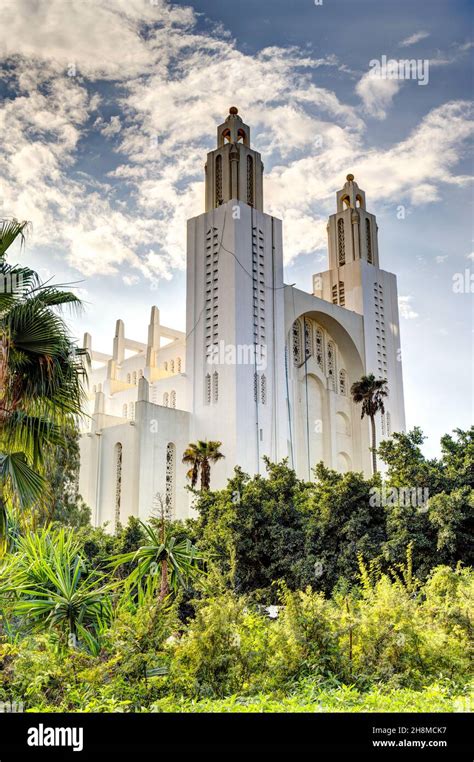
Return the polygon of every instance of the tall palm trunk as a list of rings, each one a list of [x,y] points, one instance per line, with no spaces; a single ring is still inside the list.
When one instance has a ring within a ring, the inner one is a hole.
[[[371,415],[370,418],[371,422],[372,454],[373,474],[377,474],[377,469],[376,446],[376,435],[375,416]]]

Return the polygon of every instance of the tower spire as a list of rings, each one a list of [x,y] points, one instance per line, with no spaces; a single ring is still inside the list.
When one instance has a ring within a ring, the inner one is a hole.
[[[263,166],[260,154],[252,149],[250,143],[250,129],[238,113],[237,107],[232,106],[224,122],[217,127],[217,147],[208,154],[205,168],[206,178],[206,211],[210,211],[231,200],[241,201],[263,212]]]

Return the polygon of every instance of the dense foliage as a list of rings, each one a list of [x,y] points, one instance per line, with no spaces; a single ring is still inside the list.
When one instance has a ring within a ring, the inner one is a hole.
[[[317,465],[313,482],[300,481],[286,463],[267,463],[267,475],[250,478],[238,468],[225,490],[196,492],[197,518],[184,523],[167,521],[163,515],[146,525],[133,518],[114,535],[88,525],[73,529],[58,522],[47,528],[18,532],[0,563],[0,701],[22,704],[27,711],[462,711],[470,708],[474,588],[469,541],[473,488],[473,430],[443,437],[441,460],[426,460],[421,453],[422,434],[416,430],[382,443],[378,451],[389,467],[384,484],[379,474],[368,480],[356,472],[342,475]],[[400,487],[426,486],[428,499],[420,505],[407,505]],[[397,499],[373,502],[383,489]]]
[[[442,440],[442,459],[425,460],[420,448],[424,438],[418,428],[408,433],[398,433],[380,445],[379,454],[389,468],[384,483],[378,475],[366,480],[360,473],[339,474],[319,464],[315,469],[315,482],[300,481],[286,463],[275,464],[267,461],[267,475],[250,478],[238,468],[225,490],[202,493],[196,503],[199,518],[190,524],[190,530],[198,544],[215,559],[230,588],[239,593],[252,593],[256,599],[262,594],[266,600],[276,595],[275,581],[284,580],[290,589],[302,589],[308,585],[329,595],[338,582],[354,584],[357,580],[359,554],[370,560],[377,558],[382,569],[388,571],[391,565],[404,562],[408,545],[412,545],[412,561],[415,574],[422,580],[439,564],[454,566],[459,561],[470,567],[473,561],[474,449],[474,427],[469,431],[456,431],[454,436],[446,435]],[[421,493],[425,499],[420,502],[412,499]]]

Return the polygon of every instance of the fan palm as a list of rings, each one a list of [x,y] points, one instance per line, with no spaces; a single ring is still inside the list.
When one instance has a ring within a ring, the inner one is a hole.
[[[139,562],[127,579],[127,584],[133,588],[139,587],[143,580],[157,575],[157,571],[161,568],[161,579],[159,599],[161,602],[169,595],[170,591],[176,592],[180,587],[185,588],[189,579],[198,574],[201,570],[199,564],[203,559],[196,548],[189,539],[179,540],[162,524],[158,531],[153,527],[140,522],[146,536],[146,543],[137,550],[117,555],[111,558],[111,563],[114,568],[124,563]]]
[[[201,477],[201,490],[209,490],[210,486],[210,477],[211,473],[210,464],[216,462],[225,457],[219,450],[222,443],[218,441],[208,441],[198,440],[198,442],[189,444],[183,455],[182,462],[191,466],[187,473],[187,477],[191,482],[191,487],[195,487],[197,483],[200,471]]]
[[[83,401],[84,351],[76,349],[72,342],[65,322],[56,311],[66,304],[79,309],[81,301],[72,293],[41,283],[37,274],[28,268],[9,265],[5,260],[5,253],[15,240],[23,241],[28,223],[5,219],[0,225],[0,537],[4,537],[8,504],[13,502],[24,508],[45,497],[46,483],[41,473],[44,447],[61,443],[61,431],[64,425],[80,413]]]
[[[367,415],[370,419],[371,425],[373,473],[377,473],[376,446],[376,438],[375,417],[378,412],[384,414],[385,410],[383,398],[388,396],[387,382],[386,379],[376,379],[372,373],[366,376],[362,376],[360,380],[352,384],[351,389],[352,400],[357,404],[362,403],[361,420]]]

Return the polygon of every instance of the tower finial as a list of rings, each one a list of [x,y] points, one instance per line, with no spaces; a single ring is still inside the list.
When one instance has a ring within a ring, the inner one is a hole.
[[[354,175],[350,173],[350,174],[347,175],[346,178],[347,181],[350,182],[354,181]]]
[[[229,109],[229,114],[236,115],[238,114],[238,108],[234,106],[231,106]]]

